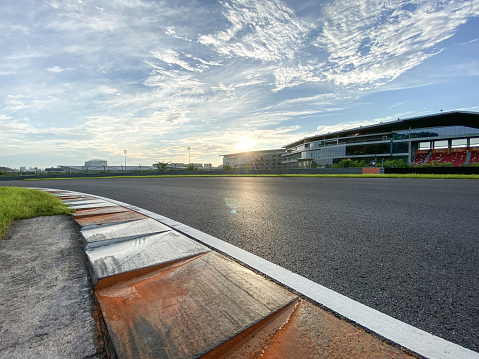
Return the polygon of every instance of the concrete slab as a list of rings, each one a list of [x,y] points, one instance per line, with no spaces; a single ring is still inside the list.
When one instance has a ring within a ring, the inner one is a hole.
[[[106,201],[98,199],[92,198],[82,198],[68,199],[62,198],[62,200],[65,204],[70,205],[79,205],[88,204],[105,203]]]
[[[84,240],[86,247],[91,248],[119,242],[141,236],[159,233],[172,230],[170,228],[152,219],[145,219],[114,225],[104,226],[100,226],[96,228],[82,230],[81,234]]]
[[[114,204],[106,202],[103,203],[90,204],[78,205],[68,205],[68,207],[76,210],[83,209],[93,209],[100,208],[116,206]]]
[[[116,282],[125,278],[117,275],[119,274],[130,272],[194,256],[210,251],[207,247],[185,236],[173,231],[169,231],[158,234],[100,247],[90,249],[86,251],[93,272],[92,279],[95,286],[99,280],[103,286],[107,286],[104,279],[115,275],[115,278],[110,278],[109,283]]]
[[[96,311],[88,279],[85,257],[78,232],[72,220],[65,216],[53,216],[17,221],[8,229],[10,234],[0,240],[0,359],[34,358],[45,359],[81,358],[103,358],[102,351],[96,347],[96,339],[100,340],[92,313]]]
[[[78,210],[72,214],[75,219],[92,216],[98,215],[109,214],[125,212],[131,211],[127,209],[127,208],[119,206],[114,206],[112,207],[99,208],[89,209],[82,209]]]
[[[203,356],[202,359],[227,358],[309,358],[388,358],[403,359],[416,357],[381,340],[377,337],[337,317],[314,304],[300,299],[255,325],[249,328],[236,337]]]
[[[78,200],[82,200],[91,198],[93,197],[85,196],[81,196],[63,195],[54,195],[63,201],[67,201],[72,200],[70,201]]]
[[[350,323],[337,317],[321,308],[306,301],[300,301],[287,324],[275,335],[270,344],[264,351],[264,358],[276,358],[279,354],[283,357],[318,358],[332,358],[336,357],[355,358],[375,357],[382,358],[413,358],[417,357],[386,343],[377,337]]]
[[[101,225],[118,222],[129,222],[143,219],[147,219],[148,217],[133,211],[124,211],[124,212],[105,214],[81,218],[75,217],[75,219],[80,226],[83,227],[93,225]]]
[[[109,202],[105,201],[101,201],[96,203],[78,204],[67,204],[69,208],[76,209],[88,209],[99,208],[116,206],[116,204]]]
[[[214,349],[238,334],[294,301],[297,297],[283,288],[234,262],[214,252],[209,252],[196,259],[152,272],[140,277],[95,291],[118,358],[196,358]]]

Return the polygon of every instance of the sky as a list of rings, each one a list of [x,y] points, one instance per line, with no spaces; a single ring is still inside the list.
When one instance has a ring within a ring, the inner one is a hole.
[[[126,149],[127,165],[150,165],[156,162],[188,162],[188,146],[191,162],[222,164],[222,154],[278,148],[308,136],[385,121],[456,110],[479,112],[479,0],[286,0],[174,0],[3,0],[0,15],[0,166],[15,168],[22,166],[43,168],[61,165],[82,165],[90,159],[106,159],[109,165],[124,165]]]

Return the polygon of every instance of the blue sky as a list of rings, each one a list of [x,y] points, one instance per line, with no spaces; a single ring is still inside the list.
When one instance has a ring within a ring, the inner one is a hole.
[[[14,167],[29,166],[83,165],[89,159],[107,159],[109,165],[123,165],[126,148],[128,165],[149,165],[158,161],[187,162],[189,146],[192,162],[219,164],[222,160],[221,154],[280,147],[304,137],[319,133],[383,121],[454,110],[479,111],[479,1],[381,0],[286,1],[236,0],[213,1],[83,0],[4,0],[0,14],[0,166]]]

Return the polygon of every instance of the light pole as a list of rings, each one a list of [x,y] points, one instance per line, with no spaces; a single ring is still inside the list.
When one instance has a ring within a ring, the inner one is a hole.
[[[187,147],[188,153],[188,164],[191,165],[190,156],[190,147]]]
[[[122,151],[124,152],[125,158],[125,172],[126,170],[126,160],[127,150]]]

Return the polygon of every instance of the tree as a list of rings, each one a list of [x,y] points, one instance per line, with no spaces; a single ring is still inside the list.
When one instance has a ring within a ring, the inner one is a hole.
[[[169,162],[157,162],[159,163],[154,163],[153,166],[158,167],[156,168],[160,171],[166,171],[167,169],[167,164],[168,166]]]
[[[393,159],[395,160],[390,160],[384,161],[383,166],[385,168],[407,168],[411,167],[407,162],[402,159]]]
[[[350,159],[342,159],[341,161],[337,163],[332,166],[334,168],[342,168],[361,167],[365,167],[367,164],[367,162],[363,160],[361,161],[354,161]]]
[[[192,164],[189,164],[188,168],[187,166],[187,171],[194,171],[199,169]]]

